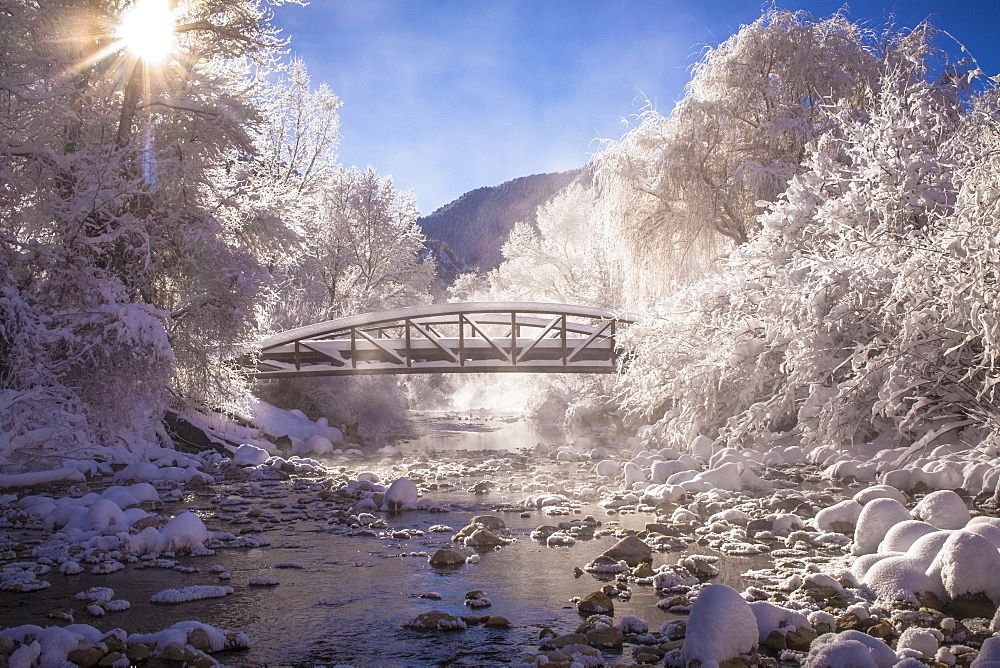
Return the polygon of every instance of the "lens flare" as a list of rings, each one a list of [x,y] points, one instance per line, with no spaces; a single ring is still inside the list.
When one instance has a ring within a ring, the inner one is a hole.
[[[174,22],[169,0],[137,0],[134,6],[122,16],[117,35],[126,50],[149,64],[161,63],[175,47]]]

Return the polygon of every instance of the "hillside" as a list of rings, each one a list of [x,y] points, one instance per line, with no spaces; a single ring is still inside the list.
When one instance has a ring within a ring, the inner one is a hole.
[[[589,178],[589,170],[582,168],[565,172],[534,175],[514,179],[497,186],[479,188],[469,192],[417,221],[428,239],[445,243],[466,264],[484,271],[496,268],[502,260],[501,249],[515,223],[522,221],[534,222],[536,209],[577,178]]]

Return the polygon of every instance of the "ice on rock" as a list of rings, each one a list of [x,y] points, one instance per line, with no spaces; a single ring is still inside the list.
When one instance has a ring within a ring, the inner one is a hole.
[[[966,526],[970,519],[970,513],[964,501],[958,494],[951,490],[939,490],[926,495],[914,508],[912,514],[915,519],[922,520],[940,529],[960,529]]]
[[[880,543],[891,527],[901,522],[912,519],[909,512],[899,501],[889,498],[876,498],[865,504],[858,518],[852,550],[852,554],[859,555],[869,554],[876,551]]]
[[[416,484],[412,481],[406,478],[399,478],[391,483],[386,492],[383,503],[384,507],[388,510],[394,511],[410,507],[418,501],[419,497],[419,492]]]
[[[626,634],[641,634],[646,633],[649,629],[648,623],[641,618],[635,615],[623,615],[619,623],[619,629]]]
[[[756,619],[759,643],[763,644],[772,631],[778,630],[783,633],[802,628],[811,628],[811,624],[806,616],[799,612],[778,606],[766,601],[758,601],[748,603]]]
[[[220,598],[234,593],[234,588],[227,586],[201,585],[192,585],[175,589],[169,589],[158,592],[151,597],[151,602],[158,603],[172,604],[209,598]]]
[[[704,666],[707,661],[723,662],[741,655],[751,653],[758,645],[758,629],[757,620],[750,606],[736,590],[723,584],[711,584],[702,590],[692,605],[688,619],[687,632],[681,651],[682,659],[685,665],[692,661],[700,661]]]
[[[842,668],[849,666],[856,668],[890,668],[898,662],[898,655],[887,645],[878,639],[856,630],[848,630],[840,633],[830,633],[822,635],[813,642],[803,664],[804,668]]]
[[[926,535],[936,532],[938,528],[926,522],[917,520],[906,520],[891,527],[879,545],[878,553],[893,552],[906,552],[917,540]]]

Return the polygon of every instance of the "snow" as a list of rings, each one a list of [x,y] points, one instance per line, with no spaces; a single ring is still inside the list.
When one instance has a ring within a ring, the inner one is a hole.
[[[757,647],[759,634],[757,620],[750,606],[737,591],[723,584],[711,584],[703,589],[693,603],[688,619],[687,632],[682,648],[682,658],[686,665],[689,661],[701,661],[703,666],[707,661],[722,662],[753,651]]]
[[[412,481],[406,478],[399,478],[392,482],[386,491],[383,503],[384,507],[389,510],[399,510],[411,507],[419,500],[419,492],[416,484]]]
[[[897,663],[898,657],[890,647],[880,640],[859,631],[848,630],[840,633],[830,633],[822,635],[813,642],[803,664],[804,668],[842,668],[849,665],[855,668],[890,668]]]
[[[863,505],[854,499],[847,499],[828,507],[822,509],[816,513],[815,520],[815,524],[820,531],[833,531],[832,523],[840,523],[854,527],[863,508]]]
[[[64,481],[84,482],[86,478],[77,468],[58,468],[54,470],[17,473],[0,473],[0,489],[16,488],[32,486]]]
[[[922,520],[940,529],[961,529],[970,521],[970,513],[963,499],[951,489],[932,492],[919,501],[912,511],[914,519]]]
[[[287,436],[294,441],[301,441],[310,451],[313,446],[309,445],[309,440],[315,436],[323,437],[324,441],[314,441],[315,445],[325,450],[328,446],[332,451],[332,444],[340,444],[344,442],[343,434],[339,429],[312,422],[301,411],[281,409],[262,401],[256,400],[250,408],[246,417],[258,428],[272,438]],[[305,454],[305,452],[296,452],[292,454]]]
[[[236,450],[232,458],[232,464],[239,467],[250,466],[257,466],[265,463],[271,455],[265,450],[252,444],[241,444]]]
[[[193,511],[183,511],[169,521],[160,531],[163,538],[166,542],[166,549],[170,551],[193,551],[204,547],[204,543],[209,539],[210,535],[203,521]]]
[[[938,531],[937,527],[919,520],[907,520],[894,525],[886,534],[877,549],[877,553],[894,552],[906,552],[920,537]]]
[[[910,513],[901,502],[891,498],[876,498],[865,504],[859,516],[855,532],[855,542],[851,552],[856,555],[869,554],[875,552],[885,535],[894,525],[911,519]]]
[[[811,628],[811,624],[806,616],[799,612],[782,607],[766,601],[758,601],[748,603],[756,619],[759,643],[763,644],[771,632],[776,630],[786,633],[797,628]]]
[[[219,598],[234,593],[234,588],[227,586],[203,585],[192,585],[184,587],[159,591],[149,599],[154,603],[161,603],[172,604],[209,598]]]
[[[968,531],[957,531],[949,535],[936,559],[932,564],[929,572],[940,573],[941,581],[948,596],[952,598],[969,593],[985,593],[995,605],[1000,605],[1000,578],[996,578],[1000,570],[1000,554],[990,541],[975,533]]]

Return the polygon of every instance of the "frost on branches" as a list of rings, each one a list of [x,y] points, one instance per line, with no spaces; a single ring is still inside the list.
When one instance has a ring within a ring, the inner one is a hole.
[[[859,100],[829,105],[820,124],[827,129],[807,145],[803,169],[758,219],[761,230],[732,252],[719,271],[677,293],[653,320],[632,331],[637,353],[622,388],[626,406],[648,418],[660,418],[660,436],[674,444],[685,444],[697,434],[718,435],[729,445],[752,445],[790,434],[823,444],[850,445],[889,436],[916,449],[940,435],[963,429],[969,445],[978,444],[999,415],[994,403],[998,330],[995,315],[998,251],[997,224],[997,94],[992,88],[969,102],[965,79],[952,69],[935,78],[923,65],[929,51],[926,33],[901,37],[898,51],[908,58],[886,58],[876,85]]]
[[[260,122],[259,106],[253,102],[254,67],[267,69],[282,42],[267,21],[266,8],[254,0],[199,0],[180,4],[175,12],[176,44],[164,61],[152,64],[130,54],[115,37],[123,3],[100,0],[83,4],[66,0],[37,3],[0,0],[0,39],[6,47],[0,58],[0,183],[0,411],[0,456],[51,466],[44,458],[104,445],[138,446],[161,440],[158,425],[171,394],[223,406],[240,387],[223,362],[227,353],[256,338],[255,320],[270,278],[254,253],[253,229],[244,224],[254,214],[217,175],[237,169],[253,152],[251,133]]]

